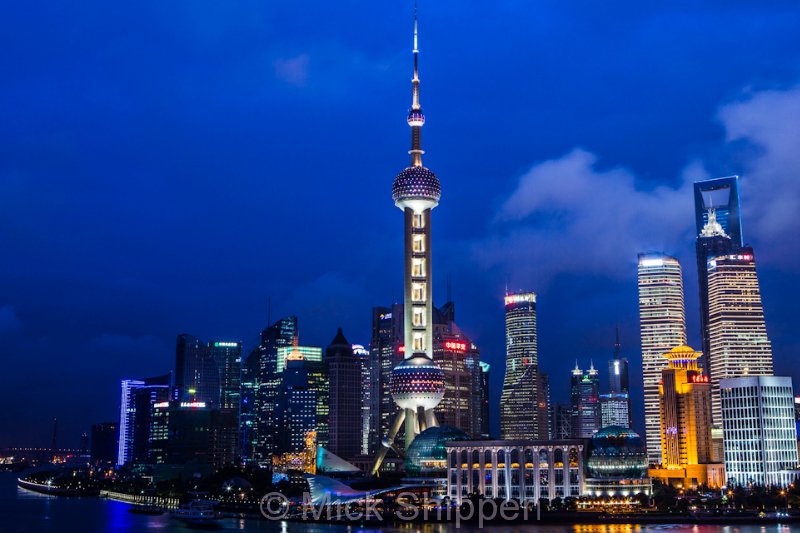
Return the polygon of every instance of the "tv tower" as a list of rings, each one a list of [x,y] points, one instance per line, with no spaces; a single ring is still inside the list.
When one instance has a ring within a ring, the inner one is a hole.
[[[422,165],[421,132],[425,119],[420,103],[418,67],[418,24],[415,7],[414,20],[414,74],[412,80],[412,103],[407,120],[411,130],[411,165],[400,172],[392,184],[392,198],[396,206],[404,212],[404,361],[394,368],[390,381],[390,391],[393,399],[400,409],[385,439],[372,470],[372,474],[376,473],[401,427],[405,423],[405,449],[421,431],[438,425],[433,409],[439,404],[444,395],[444,373],[432,358],[432,319],[431,210],[438,205],[441,194],[440,182],[434,173]]]

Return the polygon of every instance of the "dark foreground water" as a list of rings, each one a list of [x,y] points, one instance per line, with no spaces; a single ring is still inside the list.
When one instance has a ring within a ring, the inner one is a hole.
[[[16,475],[0,471],[0,533],[117,533],[138,532],[163,533],[191,531],[167,516],[148,516],[129,513],[127,504],[95,498],[63,498],[41,495],[16,487]],[[634,524],[626,525],[525,526],[511,525],[479,528],[465,525],[458,529],[453,525],[425,524],[413,524],[401,527],[388,527],[368,529],[358,527],[330,526],[289,522],[272,522],[255,519],[224,519],[220,531],[287,533],[344,533],[373,532],[412,533],[416,531],[427,533],[475,533],[479,531],[495,533],[681,533],[685,531],[693,533],[800,533],[800,526],[712,526],[666,525],[639,526]]]

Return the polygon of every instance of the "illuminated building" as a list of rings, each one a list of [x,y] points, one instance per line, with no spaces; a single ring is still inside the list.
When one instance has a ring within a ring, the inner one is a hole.
[[[175,384],[176,394],[175,400],[183,401],[196,401],[203,402],[211,408],[217,408],[220,403],[220,375],[217,365],[206,344],[195,337],[187,334],[182,334],[177,336],[176,349]]]
[[[755,263],[752,248],[745,247],[732,254],[708,258],[708,305],[709,317],[708,326],[710,351],[708,355],[709,369],[712,388],[712,412],[715,425],[719,426],[721,421],[720,382],[723,378],[751,375],[771,375],[773,371],[772,350],[767,333]]]
[[[293,346],[298,335],[298,324],[297,317],[289,316],[281,319],[262,330],[260,343],[248,356],[243,368],[242,403],[242,414],[241,418],[243,441],[243,458],[246,463],[253,463],[269,467],[272,463],[272,456],[276,449],[275,404],[282,374],[277,369],[277,352],[280,347]]]
[[[210,341],[208,345],[208,349],[219,370],[221,390],[219,410],[212,413],[212,461],[217,466],[240,463],[241,457],[240,414],[242,383],[242,343],[237,341]]]
[[[570,391],[571,407],[571,422],[572,438],[589,438],[596,432],[601,429],[602,415],[599,392],[599,373],[591,363],[588,371],[581,370],[577,363],[571,374],[571,387]]]
[[[500,404],[500,431],[502,439],[544,439],[548,437],[547,427],[539,428],[540,421],[537,390],[539,382],[537,336],[536,321],[536,294],[532,292],[507,294],[505,298],[506,346],[506,366]]]
[[[798,457],[793,398],[792,381],[790,377],[765,376],[747,376],[732,378],[725,378],[720,381],[725,470],[728,487],[754,485],[785,487],[795,482],[800,473],[797,469]]]
[[[282,378],[278,393],[275,412],[277,423],[277,454],[302,452],[305,448],[305,440],[308,432],[316,431],[317,423],[317,391],[309,384],[309,367],[302,358],[288,358],[286,368],[282,374]]]
[[[164,401],[153,404],[149,424],[150,426],[148,440],[147,462],[151,464],[165,464],[169,459],[169,417],[171,405],[175,405],[176,402]]]
[[[599,396],[601,415],[601,427],[616,426],[630,429],[629,394],[616,392],[610,392]]]
[[[220,408],[234,410],[238,413],[240,406],[242,367],[242,343],[237,341],[210,341],[208,347],[211,357],[216,362],[220,377]]]
[[[490,364],[483,362],[480,363],[481,373],[481,380],[480,401],[481,407],[480,430],[480,434],[482,438],[487,439],[490,437],[490,376],[491,368]]]
[[[382,461],[400,429],[405,422],[405,449],[409,447],[415,436],[425,429],[438,425],[433,409],[438,405],[444,394],[444,378],[442,370],[433,362],[432,301],[431,210],[438,205],[442,188],[434,173],[422,165],[421,129],[425,119],[420,105],[418,67],[417,22],[415,14],[414,35],[414,68],[412,105],[408,115],[408,123],[412,131],[411,165],[397,175],[392,186],[392,197],[396,206],[403,211],[405,243],[404,252],[404,359],[392,372],[390,387],[392,398],[401,410],[397,415],[378,454],[372,473],[377,472]]]
[[[336,335],[326,350],[325,361],[329,386],[328,443],[327,447],[332,453],[345,459],[352,459],[361,453],[362,409],[362,372],[360,359],[355,356],[352,346],[344,336],[340,327]]]
[[[648,473],[648,462],[644,444],[640,436],[630,429],[614,426],[610,426],[598,431],[592,436],[587,464],[587,478],[585,482],[585,494],[597,497],[629,497],[641,494],[652,495],[652,486]]]
[[[694,191],[696,230],[696,252],[700,306],[701,350],[702,348],[701,365],[707,369],[710,350],[708,324],[708,289],[707,262],[710,257],[732,253],[742,247],[744,243],[742,235],[741,224],[740,201],[738,187],[738,176],[731,176],[694,182]]]
[[[482,385],[479,349],[455,323],[455,303],[448,302],[440,308],[433,308],[433,360],[443,371],[445,388],[444,397],[435,410],[437,421],[444,426],[449,426],[474,436],[481,433],[481,395]]]
[[[629,363],[627,359],[621,357],[621,346],[619,334],[619,330],[617,327],[614,348],[614,357],[610,360],[608,365],[609,373],[609,389],[610,395],[604,395],[600,402],[604,399],[608,402],[612,402],[613,406],[610,404],[605,408],[611,417],[611,411],[618,413],[614,415],[616,423],[609,423],[603,422],[602,426],[615,425],[630,428],[632,425],[632,412],[630,400],[629,371]],[[619,395],[625,395],[627,404],[625,408],[628,418],[625,423],[618,415],[621,408],[617,403],[623,398]]]
[[[212,410],[206,403],[199,401],[174,401],[169,403],[167,450],[166,464],[182,465],[191,462],[202,464],[211,464],[212,460],[209,432],[212,422]]]
[[[370,390],[368,454],[375,455],[380,449],[382,436],[388,434],[396,407],[392,399],[389,386],[393,368],[403,360],[403,325],[402,318],[404,314],[402,304],[395,304],[390,307],[376,307],[372,309],[372,337],[370,345]]]
[[[365,349],[363,345],[353,344],[352,347],[353,353],[359,363],[360,375],[360,415],[361,419],[360,442],[360,455],[369,455],[370,438],[372,395],[372,378],[370,364],[371,359],[369,350]]]
[[[117,465],[122,465],[135,461],[142,461],[147,450],[148,430],[148,423],[152,404],[168,399],[171,376],[169,373],[165,375],[141,380],[121,380],[121,395]]]
[[[99,465],[112,464],[116,462],[118,453],[119,425],[117,422],[107,422],[92,425],[91,432],[90,455],[92,464]]]
[[[697,365],[701,354],[686,346],[678,346],[663,355],[668,361],[668,367],[662,370],[662,382],[660,386],[660,419],[662,450],[661,468],[651,470],[651,476],[685,487],[694,487],[700,484],[707,484],[713,487],[721,487],[725,482],[721,464],[714,464],[714,457],[711,432],[711,393],[709,379]]]
[[[532,440],[517,439],[513,440],[501,440],[450,442],[446,444],[448,467],[448,482],[447,495],[454,502],[460,504],[476,493],[486,499],[521,500],[537,502],[540,498],[549,499],[580,496],[584,494],[584,440]]]
[[[285,370],[287,357],[288,358],[299,355],[304,361],[310,362],[323,363],[323,351],[321,347],[303,346],[283,346],[277,348],[277,360],[276,367],[279,374]]]
[[[661,378],[661,371],[667,364],[662,355],[675,347],[686,344],[685,310],[681,266],[677,259],[661,254],[638,254],[638,281],[642,367],[644,390],[645,435],[648,458],[652,465],[661,462],[661,447],[659,407],[659,382]]]

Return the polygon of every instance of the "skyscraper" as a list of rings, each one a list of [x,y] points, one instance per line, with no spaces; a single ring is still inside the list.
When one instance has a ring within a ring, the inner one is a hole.
[[[242,428],[244,448],[243,453],[245,462],[261,464],[263,466],[271,466],[271,459],[275,451],[276,426],[275,421],[275,403],[282,375],[278,371],[278,347],[293,346],[298,335],[298,324],[297,317],[289,316],[281,319],[262,330],[260,344],[249,354],[243,369],[242,404]]]
[[[220,408],[239,412],[240,404],[242,373],[242,343],[237,341],[210,341],[208,345],[208,350],[218,369],[220,378]]]
[[[433,361],[443,370],[445,390],[444,397],[435,410],[437,419],[440,424],[457,428],[470,435],[478,435],[480,431],[481,374],[479,349],[455,322],[455,303],[448,302],[440,308],[433,308]]]
[[[275,410],[276,426],[276,452],[280,454],[301,452],[305,451],[306,439],[308,432],[317,430],[317,393],[310,384],[307,363],[301,358],[290,358],[282,375],[282,379],[279,387]]]
[[[668,367],[662,370],[662,383],[660,387],[660,418],[662,445],[662,469],[673,472],[666,475],[670,478],[679,479],[687,486],[709,483],[708,464],[712,462],[713,452],[711,434],[711,400],[709,380],[702,372],[698,365],[699,353],[686,346],[678,346],[663,355],[668,360]],[[715,484],[724,484],[725,479],[718,479]]]
[[[405,348],[403,344],[403,304],[395,304],[390,307],[376,307],[372,309],[372,334],[370,346],[370,406],[369,411],[370,427],[368,451],[370,455],[376,454],[381,446],[381,440],[384,435],[388,434],[396,407],[392,399],[390,391],[390,381],[393,368],[403,360],[403,352]]]
[[[601,429],[602,415],[599,392],[599,373],[591,364],[589,370],[585,371],[581,370],[577,363],[571,374],[571,387],[570,391],[571,405],[571,422],[572,438],[589,438],[596,432]]]
[[[486,439],[490,438],[490,387],[491,365],[482,361],[480,364],[481,370],[481,392],[480,396],[481,400],[481,418],[480,433],[481,437]]]
[[[371,427],[373,419],[371,414],[373,389],[370,352],[362,345],[353,343],[352,347],[354,355],[358,361],[360,366],[360,389],[361,429],[360,435],[361,447],[360,454],[367,455],[370,453],[370,438],[374,430]]]
[[[500,431],[502,439],[533,439],[546,438],[546,429],[540,434],[538,410],[537,386],[539,382],[536,318],[536,294],[532,292],[505,295],[506,338],[506,366],[500,405]]]
[[[721,379],[749,375],[771,375],[773,371],[772,351],[766,328],[754,257],[752,248],[744,247],[736,253],[709,258],[707,269],[708,281],[708,313],[709,351],[708,358],[712,390],[713,421],[718,428],[721,423],[721,410],[719,386]]]
[[[415,13],[414,30],[414,76],[412,82],[412,103],[407,120],[411,130],[411,165],[399,173],[393,182],[392,197],[396,206],[404,212],[404,266],[404,361],[393,370],[390,386],[393,400],[401,409],[387,435],[386,442],[391,443],[395,438],[401,426],[405,421],[405,444],[407,449],[416,435],[427,427],[438,425],[433,409],[438,405],[444,394],[443,372],[433,361],[432,302],[431,210],[438,205],[441,195],[440,182],[433,172],[422,165],[421,130],[425,120],[419,97],[417,20]],[[372,471],[377,471],[388,449],[383,445]]]
[[[118,454],[119,428],[119,423],[115,422],[108,422],[104,423],[93,424],[91,430],[91,450],[90,454],[92,463],[96,465],[101,464],[112,464],[116,462]]]
[[[152,405],[160,401],[168,400],[169,394],[169,388],[171,384],[171,372],[165,375],[139,380],[121,380],[121,398],[118,445],[117,465],[123,465],[130,462],[145,460],[147,451],[148,435]]]
[[[609,394],[601,394],[601,400],[603,416],[603,427],[610,425],[616,425],[627,428],[632,428],[632,412],[630,398],[629,375],[629,363],[627,359],[621,357],[621,346],[618,327],[614,347],[614,356],[609,362]],[[623,409],[628,421],[622,421],[621,416]],[[620,402],[623,401],[627,404],[623,407]],[[607,423],[613,418],[614,423]]]
[[[739,191],[738,186],[738,176],[730,176],[694,182],[694,187],[696,230],[699,235],[709,222],[709,215],[712,210],[725,233],[731,237],[734,247],[741,247],[744,242],[742,234]]]
[[[355,355],[352,346],[344,336],[340,327],[336,335],[326,350],[325,361],[329,383],[329,388],[328,449],[337,456],[350,460],[361,454],[362,413],[361,408],[362,375],[361,362]]]
[[[190,334],[180,334],[177,338],[176,346],[175,387],[177,400],[185,402],[204,402],[208,408],[217,408],[220,404],[220,376],[217,365],[206,344]]]
[[[638,280],[640,331],[642,355],[642,366],[644,386],[644,403],[646,438],[648,459],[653,465],[661,461],[661,441],[659,421],[659,382],[661,378],[661,370],[667,365],[663,355],[674,347],[686,344],[685,310],[681,266],[677,259],[663,254],[650,253],[638,255]]]
[[[794,418],[792,381],[790,377],[764,376],[733,377],[720,380],[723,430],[724,434],[724,462],[728,486],[745,486],[749,484],[784,487],[796,482],[798,455]]]

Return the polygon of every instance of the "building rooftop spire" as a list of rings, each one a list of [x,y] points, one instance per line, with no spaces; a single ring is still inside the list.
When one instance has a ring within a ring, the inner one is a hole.
[[[712,237],[716,236],[729,237],[725,232],[723,228],[716,218],[716,209],[712,207],[708,207],[708,219],[700,234],[701,237]]]
[[[412,129],[412,146],[409,152],[412,157],[412,166],[418,167],[422,167],[422,155],[424,152],[421,148],[421,128],[424,124],[425,118],[420,103],[419,57],[418,38],[418,24],[417,7],[415,1],[414,13],[413,49],[414,71],[412,81],[412,103],[407,120]]]

